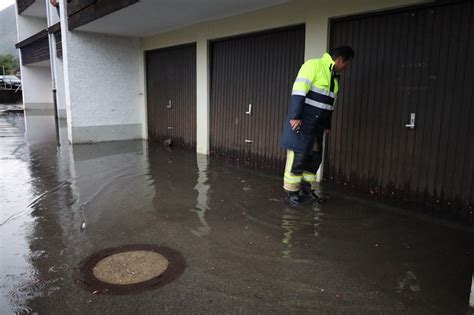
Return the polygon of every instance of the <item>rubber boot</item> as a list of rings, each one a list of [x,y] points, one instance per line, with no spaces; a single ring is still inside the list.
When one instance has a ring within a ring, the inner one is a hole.
[[[304,182],[303,182],[301,186],[301,190],[302,194],[308,196],[318,203],[321,204],[325,202],[326,200],[327,199],[318,196],[312,188],[310,183]]]
[[[299,205],[303,203],[303,201],[302,197],[301,197],[299,192],[289,192],[287,196],[288,202],[292,205]]]

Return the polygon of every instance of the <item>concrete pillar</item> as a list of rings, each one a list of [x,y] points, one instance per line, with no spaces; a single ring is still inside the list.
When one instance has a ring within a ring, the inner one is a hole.
[[[62,119],[66,119],[67,117],[66,105],[65,94],[64,77],[63,62],[61,58],[59,58],[55,57],[56,67],[56,85],[57,95],[56,93],[57,101],[58,113],[60,118]],[[56,48],[54,48],[54,51],[56,51]]]
[[[28,66],[20,65],[22,84],[23,102],[25,110],[51,110],[54,108],[51,88],[51,74],[49,66]]]
[[[328,47],[328,35],[328,16],[320,19],[310,19],[306,22],[305,45],[305,61],[310,59],[319,58],[321,57],[323,53],[327,51]],[[319,182],[323,179],[324,161],[324,157],[321,165],[316,174],[317,180]],[[326,140],[323,143],[323,157],[325,156],[326,144]]]
[[[209,154],[210,149],[209,130],[209,102],[210,98],[209,93],[209,52],[208,54],[209,46],[206,38],[199,38],[197,41],[197,49],[196,53],[197,61],[197,111],[196,116],[197,120],[196,141],[196,152],[202,154]]]
[[[32,65],[22,65],[21,54],[20,55],[20,67],[22,83],[22,91],[24,108],[27,110],[50,110],[54,108],[51,87],[51,76],[49,62],[47,61]],[[18,42],[22,41],[43,30],[47,27],[47,22],[46,18],[42,18],[17,15],[16,21],[17,23],[17,30]]]
[[[53,34],[53,39],[51,43],[52,47],[51,51],[53,52],[51,57],[51,64],[53,67],[52,74],[54,73],[57,106],[59,118],[64,119],[66,118],[66,109],[64,88],[63,69],[63,65],[62,58],[57,58],[57,52],[56,41]],[[60,24],[60,18],[55,8],[51,6],[48,0],[46,0],[46,8],[48,20],[48,26],[50,27],[54,25],[59,22]]]

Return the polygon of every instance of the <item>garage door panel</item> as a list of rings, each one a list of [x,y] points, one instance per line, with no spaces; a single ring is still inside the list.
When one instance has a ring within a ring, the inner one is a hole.
[[[285,153],[279,146],[278,142],[284,120],[286,116],[291,87],[299,68],[303,62],[304,48],[304,27],[299,26],[213,42],[211,48],[212,59],[211,64],[211,154],[253,168],[264,168],[281,171],[284,164]]]
[[[150,139],[151,138],[157,141],[162,141],[166,139],[172,139],[175,145],[190,148],[195,148],[196,142],[196,48],[195,44],[185,45],[146,52],[147,74],[148,123]]]
[[[472,176],[474,169],[471,156],[474,139],[471,135],[474,122],[472,108],[473,77],[469,75],[474,69],[472,61],[468,56],[468,48],[474,41],[472,25],[474,19],[473,4],[467,0],[458,2],[418,6],[410,8],[338,19],[331,21],[331,46],[335,47],[341,44],[353,45],[357,57],[343,75],[341,93],[335,108],[333,127],[326,158],[326,180],[348,184],[352,188],[413,203],[423,208],[430,208],[452,214],[457,213],[466,216],[472,206]],[[411,113],[415,113],[415,129],[405,128],[409,122]]]

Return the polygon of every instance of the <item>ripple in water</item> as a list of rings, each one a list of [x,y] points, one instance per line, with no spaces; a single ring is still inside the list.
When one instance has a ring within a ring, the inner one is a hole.
[[[33,314],[33,312],[32,308],[25,306],[20,306],[22,307],[17,307],[14,312],[15,315],[22,315]]]
[[[70,267],[66,264],[60,264],[62,265],[53,266],[49,268],[48,272],[52,272],[54,273],[64,271],[65,271]]]

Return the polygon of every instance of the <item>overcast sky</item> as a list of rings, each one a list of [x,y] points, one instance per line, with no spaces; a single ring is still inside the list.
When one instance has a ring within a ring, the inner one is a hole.
[[[11,5],[13,5],[15,0],[0,0],[0,10],[2,10],[7,7]]]

